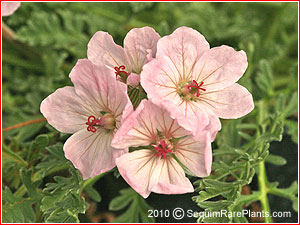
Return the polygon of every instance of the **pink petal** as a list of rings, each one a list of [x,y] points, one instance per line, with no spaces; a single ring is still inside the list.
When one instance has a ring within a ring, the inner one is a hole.
[[[195,66],[193,74],[193,78],[199,83],[204,81],[203,87],[207,89],[207,91],[211,91],[225,88],[231,85],[240,79],[244,73],[248,65],[247,61],[247,57],[244,51],[236,51],[232,48],[224,45],[222,46],[213,48],[208,51],[204,53],[198,62]]]
[[[132,66],[133,71],[139,75],[142,70],[143,65],[147,62],[147,50],[151,50],[152,54],[152,57],[155,57],[156,52],[156,48],[157,42],[160,38],[160,36],[153,28],[149,27],[145,27],[141,28],[135,28],[129,31],[124,40],[124,48],[127,54]]]
[[[185,176],[184,172],[180,165],[176,161],[176,160],[170,157],[166,159],[161,159],[159,160],[154,151],[150,150],[139,150],[123,155],[115,160],[120,173],[129,185],[142,196],[147,199],[151,191],[158,193],[167,194],[180,194],[194,191],[193,187],[189,180]]]
[[[2,16],[9,16],[13,14],[20,6],[21,3],[19,2],[2,2],[2,8],[1,6],[2,10]]]
[[[157,162],[157,156],[155,155],[155,151],[147,150],[140,150],[125,154],[115,160],[119,171],[122,176],[131,187],[142,196],[145,198],[149,197],[150,192],[148,188],[150,181],[153,168],[152,168]]]
[[[194,188],[188,178],[185,177],[184,171],[177,161],[171,157],[167,157],[166,159],[162,159],[158,161],[157,165],[153,168],[149,188],[150,191],[161,194],[182,194],[192,192],[194,192]]]
[[[164,37],[159,40],[157,46],[157,51],[156,58],[161,58],[159,57],[165,56],[169,57],[171,61],[174,65],[182,80],[190,78],[195,64],[199,59],[202,54],[209,49],[209,43],[205,40],[204,36],[195,30],[191,28],[185,27],[181,27],[176,29],[172,34]]]
[[[42,101],[40,109],[42,113],[47,120],[49,124],[50,124],[54,127],[61,132],[68,133],[74,133],[82,129],[86,128],[87,119],[90,115],[95,113],[92,107],[89,107],[75,92],[74,87],[65,87],[57,90],[52,94]]]
[[[115,135],[111,145],[116,148],[125,148],[130,147],[145,146],[150,144],[156,141],[156,129],[158,125],[153,112],[149,107],[147,103],[147,100],[143,100],[138,107],[124,122]]]
[[[239,118],[247,114],[253,110],[254,106],[253,99],[251,93],[249,93],[247,89],[240,85],[236,83],[228,87],[221,90],[208,92],[202,95],[199,102],[202,106],[207,108],[211,110],[219,117],[226,119],[234,119]]]
[[[195,139],[193,136],[189,136],[185,138],[179,140],[175,148],[176,148],[175,153],[180,162],[184,164],[193,174],[199,177],[205,177],[209,175],[211,171],[212,159],[212,153],[210,136],[207,132],[205,136],[205,137],[200,140]]]
[[[204,128],[206,129],[202,129],[200,128],[195,130],[194,135],[201,137],[207,132],[209,132],[211,135],[210,139],[212,143],[214,141],[216,136],[218,132],[219,131],[220,131],[222,126],[220,120],[214,113],[210,113],[210,110],[208,109],[209,124]]]
[[[99,115],[100,111],[111,112],[116,116],[118,123],[132,112],[133,108],[127,94],[127,86],[123,83],[117,81],[112,71],[111,71],[103,65],[95,65],[87,59],[79,60],[73,69],[70,74],[71,79],[74,84],[76,93],[89,105],[95,109]]]
[[[88,59],[92,61],[93,63],[97,65],[101,65],[103,64],[108,67],[112,70],[114,71],[114,67],[124,65],[126,68],[126,72],[130,72],[132,68],[131,67],[129,62],[128,62],[126,54],[124,50],[121,46],[115,44],[111,35],[110,35],[106,32],[101,31],[97,31],[93,36],[88,44],[88,49],[87,53]]]
[[[68,139],[64,145],[64,149],[66,158],[70,160],[73,164],[81,173],[84,179],[95,176],[110,170],[115,166],[115,159],[128,152],[128,149],[115,149],[110,146],[112,137],[112,134],[103,129],[99,129],[96,133],[89,132],[84,129],[79,131],[74,134]]]
[[[140,81],[140,75],[133,73],[132,73],[128,76],[127,81],[127,85],[129,85],[133,87],[137,87],[139,85]]]

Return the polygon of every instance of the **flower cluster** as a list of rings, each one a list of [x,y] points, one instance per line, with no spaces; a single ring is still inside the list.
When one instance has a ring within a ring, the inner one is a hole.
[[[198,177],[206,177],[211,173],[212,155],[211,143],[221,128],[220,118],[229,119],[242,117],[254,108],[252,96],[245,88],[236,83],[247,69],[247,59],[245,53],[226,46],[210,48],[208,43],[200,33],[190,28],[180,27],[171,34],[162,38],[150,27],[131,29],[124,39],[124,48],[115,44],[112,37],[108,33],[100,31],[93,36],[88,45],[88,59],[80,59],[69,75],[75,87],[66,87],[59,89],[45,99],[41,105],[41,111],[51,125],[61,132],[74,134],[64,144],[65,155],[81,173],[84,179],[109,171],[116,166],[122,176],[132,188],[145,198],[152,192],[164,194],[180,194],[194,191],[193,186],[185,174],[186,172]],[[147,94],[147,99],[142,100],[135,111],[127,94],[127,86],[144,90]]]

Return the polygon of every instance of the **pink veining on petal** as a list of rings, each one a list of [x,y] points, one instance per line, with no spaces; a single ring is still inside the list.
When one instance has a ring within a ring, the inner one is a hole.
[[[154,58],[156,54],[157,43],[160,38],[160,36],[153,28],[149,27],[144,27],[142,28],[134,28],[129,31],[126,36],[124,40],[124,48],[128,58],[132,66],[132,69],[134,73],[140,74],[142,70],[143,64],[144,66],[147,62],[149,57],[148,53],[151,52],[151,57]]]

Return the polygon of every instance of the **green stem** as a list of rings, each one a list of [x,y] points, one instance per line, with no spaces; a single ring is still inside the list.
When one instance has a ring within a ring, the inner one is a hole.
[[[258,164],[259,169],[258,178],[258,183],[260,194],[261,192],[259,199],[261,203],[262,209],[263,210],[265,215],[264,220],[265,223],[272,223],[271,214],[268,198],[267,193],[268,195],[268,181],[265,168],[265,162],[263,161]],[[266,117],[268,112],[265,109],[263,100],[262,100],[260,101],[259,101],[257,106],[258,108],[258,120],[259,124],[264,124],[263,121],[264,121]],[[265,131],[266,127],[262,125],[262,133]],[[261,133],[259,129],[257,129],[257,134],[259,137]],[[262,144],[261,148],[262,150],[264,146]]]
[[[84,181],[82,186],[81,187],[79,192],[82,193],[84,189],[88,186],[90,186],[94,185],[94,183],[100,179],[102,177],[108,173],[106,172],[101,174],[100,174],[92,178],[90,178]]]
[[[267,223],[272,223],[272,220],[270,216],[271,214],[268,198],[267,196],[268,192],[268,188],[267,184],[268,184],[265,167],[264,161],[263,161],[259,163],[259,169],[258,182],[260,193],[261,193],[259,198],[262,206],[262,210],[264,211],[265,215],[269,215],[264,217],[264,222]]]

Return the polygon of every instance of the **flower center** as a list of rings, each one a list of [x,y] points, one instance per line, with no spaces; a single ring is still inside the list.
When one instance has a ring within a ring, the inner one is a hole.
[[[152,145],[157,152],[156,156],[157,155],[158,157],[162,157],[161,156],[165,159],[168,153],[170,153],[174,151],[171,149],[171,145],[167,143],[166,142],[165,140],[161,140],[157,145]]]
[[[197,100],[196,98],[200,97],[200,91],[206,91],[206,89],[202,87],[204,83],[203,81],[198,84],[196,80],[192,80],[192,81],[187,83],[180,87],[179,85],[179,90],[178,92],[180,96],[186,100]]]
[[[126,66],[122,65],[118,67],[114,67],[114,68],[116,72],[115,71],[116,77],[117,80],[118,78],[122,80],[120,81],[126,82],[128,77],[130,73],[129,73],[125,71],[125,67]]]
[[[115,128],[115,120],[113,116],[109,113],[105,113],[103,116],[98,118],[98,119],[94,116],[92,115],[88,117],[88,121],[86,123],[87,127],[87,131],[95,133],[99,127],[103,128],[107,130],[111,130]]]

